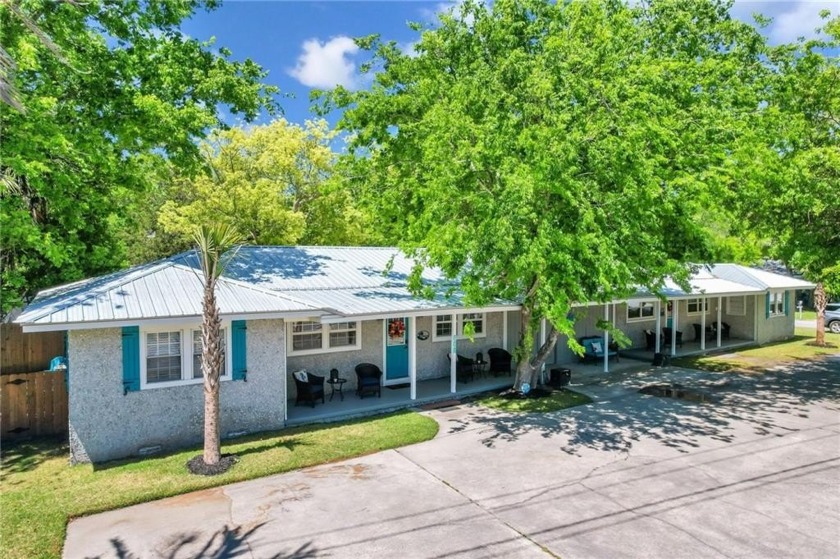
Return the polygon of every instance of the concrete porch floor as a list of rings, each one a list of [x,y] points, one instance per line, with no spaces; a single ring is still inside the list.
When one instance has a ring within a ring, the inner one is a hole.
[[[675,357],[682,357],[708,354],[724,352],[737,348],[755,345],[753,340],[737,338],[729,338],[721,341],[721,346],[717,347],[715,340],[711,341],[707,341],[705,349],[701,349],[699,340],[697,341],[692,340],[683,342],[682,347],[677,346]],[[654,355],[654,351],[641,348],[622,349],[619,355],[623,358],[652,362]],[[670,347],[663,346],[661,352],[672,358]]]
[[[514,376],[512,375],[495,377],[491,375],[476,379],[468,383],[457,383],[457,393],[450,392],[450,377],[418,381],[417,386],[417,399],[410,400],[410,387],[398,388],[382,387],[381,397],[371,396],[359,398],[352,389],[345,390],[343,402],[337,392],[330,402],[331,387],[325,384],[326,404],[317,403],[314,408],[307,405],[295,406],[294,397],[287,401],[288,417],[285,425],[290,426],[312,423],[330,422],[383,413],[466,396],[493,390],[501,390],[512,385]]]

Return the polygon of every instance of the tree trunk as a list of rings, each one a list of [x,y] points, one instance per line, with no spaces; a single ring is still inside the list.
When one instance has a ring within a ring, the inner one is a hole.
[[[822,282],[817,282],[814,294],[814,304],[816,312],[816,345],[824,347],[826,343],[825,340],[825,317],[824,315],[827,302],[824,286]]]
[[[519,357],[516,370],[516,376],[514,386],[516,390],[521,390],[525,382],[532,388],[537,386],[540,372],[548,356],[554,348],[559,337],[559,332],[549,322],[549,329],[547,333],[546,342],[540,346],[535,356],[531,359],[532,349],[537,342],[538,329],[535,329],[531,323],[533,312],[524,304],[520,312],[522,328],[517,353]]]
[[[219,310],[215,299],[215,278],[206,278],[203,305],[202,340],[202,370],[204,377],[204,393],[205,397],[204,422],[204,446],[203,459],[206,465],[217,465],[221,459],[220,444],[220,432],[219,377],[222,365],[222,352]]]

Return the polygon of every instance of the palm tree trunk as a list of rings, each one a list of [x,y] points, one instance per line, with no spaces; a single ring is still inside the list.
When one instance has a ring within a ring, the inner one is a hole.
[[[824,286],[822,282],[817,282],[814,294],[814,304],[816,312],[816,337],[815,342],[817,346],[825,346],[825,310],[827,302]]]
[[[204,445],[203,458],[206,465],[217,465],[221,459],[220,444],[220,430],[219,377],[222,365],[222,356],[220,318],[215,296],[215,278],[208,278],[206,282],[203,303],[202,342],[203,346],[202,357],[202,370],[204,377],[204,392],[205,396],[204,417]]]

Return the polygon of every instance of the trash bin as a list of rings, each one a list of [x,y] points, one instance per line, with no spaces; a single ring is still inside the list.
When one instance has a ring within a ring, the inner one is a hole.
[[[554,368],[550,370],[550,377],[549,384],[554,387],[561,387],[565,386],[569,384],[571,379],[571,370],[567,368]]]
[[[668,355],[661,353],[655,353],[654,358],[652,364],[654,366],[666,367],[670,365],[670,358]]]

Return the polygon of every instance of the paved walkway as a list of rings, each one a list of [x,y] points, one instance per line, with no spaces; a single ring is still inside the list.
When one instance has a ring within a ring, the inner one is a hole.
[[[724,376],[676,369],[622,371],[603,381],[596,376],[580,378],[579,389],[592,395],[596,403],[544,416],[510,416],[466,405],[432,413],[443,425],[437,439],[401,449],[159,501],[79,519],[69,524],[65,557],[445,557],[564,558],[840,557],[840,356],[825,364],[760,376]],[[679,382],[703,392],[717,403],[701,404],[637,394],[636,388],[649,381]]]

